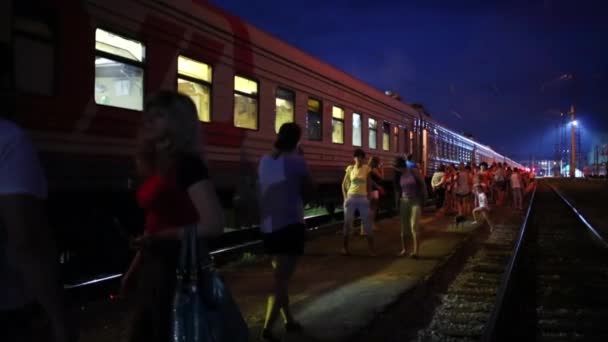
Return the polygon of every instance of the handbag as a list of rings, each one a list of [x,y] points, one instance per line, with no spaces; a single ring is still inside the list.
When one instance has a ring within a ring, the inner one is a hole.
[[[218,273],[214,268],[205,244],[197,240],[197,228],[195,224],[184,228],[178,264],[176,271],[176,284],[172,309],[171,342],[233,342],[247,341],[249,332],[246,324],[228,288]],[[200,263],[202,255],[205,263]]]

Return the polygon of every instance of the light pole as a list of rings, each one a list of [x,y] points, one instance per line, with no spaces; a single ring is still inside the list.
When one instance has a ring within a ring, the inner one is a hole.
[[[576,129],[577,123],[575,119],[575,112],[574,105],[572,105],[570,109],[570,116],[571,122],[570,120],[571,128],[571,145],[570,170],[569,168],[570,177],[573,178],[575,177],[576,163]]]

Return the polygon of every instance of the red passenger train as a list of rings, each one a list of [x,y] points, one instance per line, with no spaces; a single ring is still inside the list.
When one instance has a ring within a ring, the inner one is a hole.
[[[7,85],[17,93],[14,119],[28,130],[40,152],[48,177],[54,225],[76,236],[90,235],[89,225],[102,226],[113,223],[108,218],[122,215],[126,211],[132,175],[135,140],[145,96],[161,89],[177,89],[193,98],[199,112],[210,172],[226,208],[250,207],[254,200],[255,170],[258,158],[270,148],[280,123],[295,121],[304,128],[302,147],[320,191],[317,203],[331,207],[341,202],[340,184],[345,166],[352,161],[352,149],[359,147],[387,162],[398,154],[413,154],[428,176],[439,163],[466,161],[482,162],[504,161],[518,165],[487,147],[451,131],[406,103],[385,94],[225,12],[202,0],[20,0],[2,4],[1,53],[13,57],[3,66],[10,75]],[[105,235],[95,230],[96,240]],[[247,217],[241,211],[235,217]]]

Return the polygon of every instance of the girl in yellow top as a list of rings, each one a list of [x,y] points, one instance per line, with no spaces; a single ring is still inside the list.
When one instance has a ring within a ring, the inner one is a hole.
[[[365,156],[365,152],[359,148],[354,151],[354,165],[349,165],[346,169],[345,175],[342,184],[342,188],[344,199],[344,212],[343,245],[342,254],[349,255],[349,238],[355,211],[358,211],[361,219],[363,228],[367,234],[367,238],[370,255],[375,256],[373,234],[370,216],[370,204],[368,196],[370,192],[372,182],[369,176],[371,171],[370,167],[364,163]]]

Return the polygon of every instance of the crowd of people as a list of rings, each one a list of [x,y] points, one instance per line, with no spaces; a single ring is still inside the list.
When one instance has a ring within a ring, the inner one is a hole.
[[[172,333],[171,316],[176,284],[176,272],[185,226],[195,226],[199,239],[205,240],[221,234],[224,226],[223,213],[204,160],[196,109],[188,96],[164,90],[146,102],[139,144],[135,160],[142,181],[136,199],[145,212],[145,232],[131,242],[138,252],[122,279],[122,294],[130,299],[129,341],[169,341]],[[0,261],[0,335],[3,341],[21,340],[28,341],[34,315],[30,309],[32,303],[39,303],[50,318],[56,342],[77,341],[77,335],[71,322],[62,296],[55,248],[45,218],[46,184],[42,169],[30,141],[14,123],[0,119],[0,228],[2,235]],[[260,159],[258,171],[258,188],[261,231],[266,252],[270,254],[274,277],[267,303],[267,311],[261,336],[266,341],[279,341],[271,329],[281,315],[286,331],[297,331],[302,328],[291,313],[289,299],[289,282],[296,269],[298,258],[304,252],[305,234],[304,207],[313,189],[310,173],[299,144],[301,129],[296,123],[288,123],[281,126],[272,149]],[[473,165],[440,165],[430,181],[436,207],[446,214],[462,219],[472,215],[476,221],[482,216],[492,226],[488,214],[490,204],[501,206],[511,204],[517,209],[522,210],[522,191],[535,181],[532,176],[501,163]],[[360,234],[366,237],[370,256],[376,255],[374,234],[377,229],[375,222],[380,200],[386,193],[385,167],[378,157],[371,157],[367,163],[365,151],[357,148],[353,154],[353,163],[346,167],[342,183],[344,215],[342,255],[351,255],[350,240],[356,212],[361,220]],[[393,187],[401,225],[400,233],[401,249],[396,255],[418,258],[420,250],[420,216],[429,196],[426,182],[422,172],[411,157],[396,157],[392,162]],[[14,324],[3,324],[9,316]]]
[[[532,189],[535,179],[535,174],[516,167],[512,168],[505,163],[500,162],[489,165],[483,162],[478,165],[461,163],[459,165],[453,164],[446,166],[442,164],[432,176],[431,183],[432,190],[435,194],[435,206],[446,215],[456,215],[456,220],[464,220],[468,216],[478,213],[487,213],[490,205],[499,206],[511,206],[517,210],[523,210],[523,195]]]

